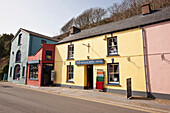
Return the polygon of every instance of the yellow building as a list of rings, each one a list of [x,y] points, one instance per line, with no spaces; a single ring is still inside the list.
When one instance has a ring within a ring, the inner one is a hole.
[[[146,94],[145,68],[144,67],[143,45],[142,32],[142,28],[125,29],[127,30],[117,31],[109,28],[110,24],[107,25],[96,27],[89,29],[80,31],[74,35],[74,31],[78,32],[74,27],[70,29],[72,34],[63,40],[58,43],[55,48],[55,79],[54,83],[59,86],[74,88],[91,89],[96,89],[96,85],[97,71],[103,71],[104,75],[104,91],[125,94],[127,85],[126,84],[126,79],[131,77],[131,83],[133,94],[140,95]],[[106,30],[104,32],[102,27]]]

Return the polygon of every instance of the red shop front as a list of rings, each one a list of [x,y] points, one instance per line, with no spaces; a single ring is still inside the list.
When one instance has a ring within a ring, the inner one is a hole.
[[[39,51],[33,56],[29,56],[28,58],[27,75],[27,85],[42,86],[48,86],[53,84],[52,80],[51,79],[51,72],[54,68],[54,61],[55,49],[55,45],[53,44],[43,44]]]

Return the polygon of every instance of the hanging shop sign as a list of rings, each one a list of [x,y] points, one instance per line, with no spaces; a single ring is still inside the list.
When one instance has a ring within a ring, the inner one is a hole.
[[[55,70],[51,70],[51,81],[54,81],[55,75]]]
[[[28,64],[39,64],[40,62],[40,60],[31,60],[33,61],[28,61]]]
[[[104,59],[95,59],[93,60],[88,60],[76,61],[75,64],[78,65],[83,65],[96,64],[104,64]]]

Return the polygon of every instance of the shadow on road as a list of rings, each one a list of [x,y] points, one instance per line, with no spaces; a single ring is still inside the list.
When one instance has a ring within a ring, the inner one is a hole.
[[[132,97],[129,99],[134,100],[155,100],[155,98],[142,97]]]

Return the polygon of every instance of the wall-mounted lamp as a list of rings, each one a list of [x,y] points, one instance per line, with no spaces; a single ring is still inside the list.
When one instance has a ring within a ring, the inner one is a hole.
[[[165,59],[164,53],[160,55],[162,56],[161,57],[162,61]]]
[[[127,60],[130,61],[130,57],[127,57]]]
[[[88,42],[88,45],[83,43],[82,45],[86,46],[87,48],[88,46],[88,54],[90,50],[90,44]]]

